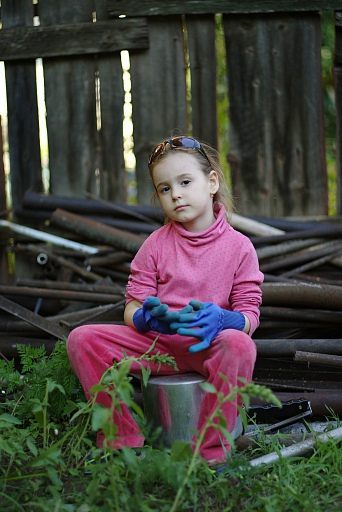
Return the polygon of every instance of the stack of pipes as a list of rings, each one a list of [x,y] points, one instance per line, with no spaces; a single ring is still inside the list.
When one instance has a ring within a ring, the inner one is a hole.
[[[123,323],[124,295],[131,260],[148,235],[163,224],[162,211],[156,207],[127,205],[103,201],[96,198],[65,198],[29,193],[24,198],[22,211],[16,212],[16,223],[0,219],[0,229],[2,236],[8,232],[8,251],[15,254],[16,261],[29,261],[29,275],[17,276],[14,283],[0,285],[0,353],[5,357],[16,357],[15,343],[44,344],[51,351],[57,338],[66,337],[70,330],[81,324],[95,322]],[[342,354],[342,341],[339,337],[342,320],[342,281],[340,271],[342,264],[342,226],[337,219],[298,220],[250,218],[232,214],[231,225],[250,238],[256,249],[265,280],[262,289],[261,323],[253,338],[259,351],[254,379],[258,382],[269,386],[284,398],[321,391],[320,407],[330,393],[335,408],[341,408],[337,396],[342,384],[339,374]]]

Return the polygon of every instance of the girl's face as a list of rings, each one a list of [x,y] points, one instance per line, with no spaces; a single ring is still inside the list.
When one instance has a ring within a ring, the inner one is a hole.
[[[162,207],[165,213],[170,219],[181,223],[187,231],[195,233],[202,232],[209,228],[215,221],[213,210],[213,196],[217,191],[219,187],[219,183],[217,173],[213,170],[208,174],[204,174],[199,165],[197,158],[193,155],[180,150],[171,151],[155,164],[153,171],[153,181]]]

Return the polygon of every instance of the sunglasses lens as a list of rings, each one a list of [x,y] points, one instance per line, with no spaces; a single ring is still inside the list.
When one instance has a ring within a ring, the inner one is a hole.
[[[177,137],[172,139],[164,141],[165,142],[159,144],[152,152],[150,156],[148,161],[148,165],[151,165],[163,152],[166,145],[168,143],[172,149],[172,147],[177,148],[198,149],[201,154],[210,162],[200,143],[195,139],[188,137]]]
[[[191,149],[194,148],[199,148],[200,146],[199,142],[196,140],[191,138],[185,137],[177,139],[172,139],[170,142],[172,146],[177,147],[182,147]]]

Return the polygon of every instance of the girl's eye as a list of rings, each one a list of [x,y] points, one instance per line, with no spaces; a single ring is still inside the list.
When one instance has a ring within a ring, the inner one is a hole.
[[[184,185],[188,185],[191,181],[188,179],[186,179],[182,181],[183,186]]]
[[[166,186],[164,188],[163,186],[160,190],[161,195],[162,194],[170,190],[170,187]]]

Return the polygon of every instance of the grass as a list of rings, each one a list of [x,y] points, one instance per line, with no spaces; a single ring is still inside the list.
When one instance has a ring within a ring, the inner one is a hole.
[[[249,461],[282,448],[285,439],[284,435],[268,436],[261,433],[253,444],[242,452],[235,449],[228,461],[227,474],[216,475],[197,454],[201,439],[200,435],[194,454],[186,442],[176,441],[170,450],[159,445],[155,433],[149,432],[141,410],[132,403],[133,388],[129,376],[130,359],[125,359],[108,371],[94,390],[93,402],[89,403],[85,401],[78,383],[70,370],[65,349],[65,343],[60,342],[51,357],[30,347],[21,348],[21,367],[19,372],[12,361],[0,361],[1,384],[8,393],[0,415],[0,510],[11,512],[25,511],[102,512],[121,511],[209,512],[227,511],[306,512],[342,510],[342,459],[338,442],[318,443],[308,457],[284,458],[269,465],[251,467]],[[134,413],[146,436],[146,443],[138,458],[130,447],[119,451],[109,450],[111,460],[90,465],[90,475],[84,475],[84,458],[88,452],[100,456],[99,450],[94,450],[96,429],[103,428],[109,441],[116,436],[115,427],[107,421],[108,411],[94,405],[97,393],[104,390],[112,395],[113,407],[118,407],[123,400],[134,409]],[[216,427],[228,436],[220,411],[223,401],[232,399],[238,391],[247,407],[251,396],[277,401],[269,389],[251,383],[238,390],[233,388],[229,397],[218,395],[218,407],[208,422],[208,427],[217,419]],[[172,358],[156,355],[153,360],[162,357],[161,364],[173,364]],[[217,392],[209,386],[207,392]],[[148,352],[143,358],[152,358]],[[142,377],[148,379],[148,371]]]

